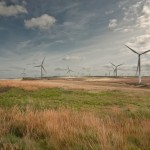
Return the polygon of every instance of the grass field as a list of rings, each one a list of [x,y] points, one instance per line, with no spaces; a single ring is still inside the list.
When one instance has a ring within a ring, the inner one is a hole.
[[[79,88],[83,84],[89,86],[88,90],[81,88],[77,89],[75,81],[65,81],[65,85],[57,87],[53,86],[51,88],[41,82],[38,86],[31,81],[26,83],[22,81],[18,83],[15,81],[10,83],[7,81],[1,81],[0,84],[0,149],[9,150],[60,150],[111,150],[150,150],[150,91],[147,89],[141,89],[128,86],[118,83],[97,82],[89,83],[78,82]],[[98,89],[98,86],[103,86],[103,88]],[[39,87],[34,89],[33,85]],[[70,85],[76,89],[68,87]],[[61,81],[56,81],[62,83]],[[109,86],[110,88],[105,88]]]

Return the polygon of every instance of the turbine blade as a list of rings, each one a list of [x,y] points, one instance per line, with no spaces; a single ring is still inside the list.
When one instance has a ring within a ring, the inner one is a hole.
[[[42,64],[42,68],[45,72],[46,73],[47,73],[43,65]]]
[[[73,70],[69,69],[69,72],[75,72]]]
[[[65,74],[66,76],[69,72],[68,70],[67,73]]]
[[[42,62],[42,66],[45,60],[45,56]]]
[[[111,66],[113,70],[116,69],[112,66]]]
[[[121,64],[116,67],[118,67],[124,64]]]
[[[41,65],[37,66],[33,66],[36,67],[41,67]]]
[[[135,53],[138,54],[140,54],[134,50],[133,49],[126,45],[125,46]]]
[[[148,50],[142,53],[141,54],[141,55],[146,53],[150,52],[150,50]]]
[[[115,68],[116,66],[112,63],[110,61],[110,65],[111,63]]]

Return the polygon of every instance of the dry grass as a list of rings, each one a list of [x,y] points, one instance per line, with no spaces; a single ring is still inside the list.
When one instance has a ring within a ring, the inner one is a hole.
[[[130,118],[124,115],[120,110],[116,109],[112,110],[110,114],[105,116],[97,115],[93,112],[78,112],[73,110],[65,109],[53,110],[35,111],[31,109],[26,109],[26,111],[21,111],[16,107],[15,107],[8,110],[0,109],[0,146],[1,150],[12,149],[10,150],[25,149],[29,150],[40,149],[54,149],[58,150],[81,149],[97,149],[108,150],[112,149],[116,150],[139,149],[148,149],[150,146],[150,120],[144,117],[136,118]],[[12,139],[12,136],[18,139],[16,141]]]
[[[107,78],[107,80],[104,78],[96,78],[92,77],[94,78],[90,78],[76,79],[77,78],[71,79],[65,79],[65,78],[49,80],[23,80],[25,81],[19,80],[0,80],[0,87],[18,87],[23,89],[32,91],[35,90],[43,88],[58,88],[71,89],[84,90],[95,91],[114,90],[126,90],[126,91],[130,90],[135,91],[140,90],[144,90],[144,91],[149,89],[149,87],[144,87],[141,89],[141,88],[134,85],[134,84],[138,82],[136,78],[120,78],[116,79],[112,78]],[[143,81],[148,84],[149,82],[150,84],[150,78],[143,78]]]
[[[29,81],[15,80],[1,80],[0,83],[0,87],[16,87],[21,88],[27,90],[33,91],[41,88],[45,88],[50,87],[50,84],[49,84],[47,80],[47,82],[45,81]],[[53,88],[56,86],[54,85],[51,86]]]

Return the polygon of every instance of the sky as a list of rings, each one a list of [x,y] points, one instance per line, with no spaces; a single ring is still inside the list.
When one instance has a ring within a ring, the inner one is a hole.
[[[25,76],[32,77],[36,77],[40,76],[40,68],[34,67],[35,66],[40,65],[45,56],[44,66],[46,70],[45,76],[65,76],[67,71],[66,68],[68,67],[73,70],[72,75],[76,76],[87,75],[113,75],[113,69],[110,63],[111,62],[116,65],[123,64],[118,71],[119,75],[135,75],[136,68],[138,59],[137,55],[124,46],[126,44],[138,52],[142,52],[150,49],[150,0],[108,0],[110,1],[102,0],[69,0],[0,0],[0,78],[16,78],[21,77],[23,72],[25,72]],[[150,75],[150,53],[148,54],[142,55],[142,75]]]

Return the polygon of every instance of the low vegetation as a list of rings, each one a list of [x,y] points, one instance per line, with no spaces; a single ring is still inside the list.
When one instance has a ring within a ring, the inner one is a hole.
[[[149,91],[129,92],[131,91],[109,90],[98,92],[92,92],[72,90],[65,90],[60,88],[31,90],[32,91],[19,88],[9,87],[0,87],[0,149],[5,150],[35,150],[43,150],[47,149],[54,150],[67,150],[73,149],[78,150],[82,149],[97,150],[108,150],[112,149],[117,150],[135,150],[137,149],[146,150],[150,149],[150,102]]]

